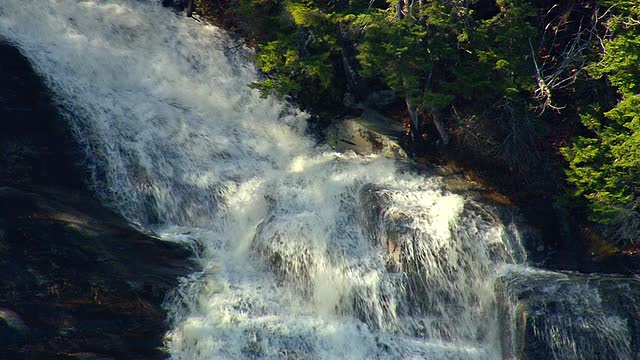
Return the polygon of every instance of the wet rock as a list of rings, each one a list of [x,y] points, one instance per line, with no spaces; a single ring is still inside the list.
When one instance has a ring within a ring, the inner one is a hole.
[[[496,287],[501,317],[501,334],[504,357],[522,359],[606,359],[610,358],[625,359],[637,358],[640,354],[640,280],[636,278],[596,274],[586,275],[574,273],[560,273],[520,267],[514,267],[506,270],[496,281]]]
[[[509,227],[504,227],[496,209],[441,190],[439,182],[434,182],[432,187],[410,191],[393,189],[385,189],[370,185],[363,187],[360,196],[363,214],[363,226],[372,244],[380,249],[387,264],[386,281],[394,283],[393,297],[402,299],[401,303],[408,307],[397,309],[394,315],[407,313],[413,318],[424,316],[423,321],[405,324],[416,336],[446,340],[461,339],[468,341],[477,341],[490,333],[492,299],[485,296],[491,290],[483,288],[493,275],[492,262],[519,262],[522,250],[515,247],[517,242]],[[462,258],[456,254],[466,254]]]
[[[28,62],[14,47],[0,41],[0,183],[20,186],[33,185],[58,184],[77,188],[82,187],[82,173],[78,164],[82,159],[72,145],[73,141],[63,119],[58,116],[57,111],[48,91]]]
[[[361,191],[360,195],[362,204],[363,215],[362,219],[363,223],[363,227],[366,231],[369,238],[374,244],[383,247],[387,252],[387,267],[389,271],[396,272],[401,271],[403,267],[410,267],[411,264],[402,261],[407,257],[401,254],[407,251],[406,247],[411,244],[406,244],[403,240],[411,238],[413,230],[410,225],[412,220],[410,216],[401,212],[389,212],[388,209],[391,194],[378,187],[370,185],[366,185]]]
[[[369,109],[364,112],[360,117],[334,122],[326,131],[326,142],[335,149],[339,151],[346,151],[351,150],[359,154],[365,155],[374,154],[381,154],[388,157],[403,159],[407,158],[407,154],[400,145],[400,138],[402,131],[402,124],[385,118],[377,112]]]
[[[22,345],[27,339],[29,332],[28,328],[20,316],[15,312],[9,309],[4,308],[0,308],[0,347],[5,348],[14,347]]]
[[[577,240],[586,248],[578,254],[582,255],[581,262],[583,272],[589,272],[627,274],[640,274],[640,248],[631,246],[626,247],[614,243],[603,235],[599,228],[592,226],[583,226],[579,229]]]
[[[177,284],[178,277],[192,272],[191,252],[177,244],[164,242],[133,229],[124,219],[102,206],[83,185],[86,171],[82,166],[82,157],[49,93],[24,57],[14,47],[0,43],[0,177],[0,359],[160,359],[168,357],[162,350],[164,334],[169,329],[162,303],[166,296]]]
[[[516,208],[497,206],[480,202],[467,195],[471,190],[464,191],[466,200],[455,194],[440,191],[438,183],[433,190],[416,190],[412,192],[400,192],[390,189],[383,189],[370,185],[363,186],[360,195],[363,227],[371,242],[386,249],[389,256],[389,270],[413,269],[421,265],[415,262],[424,260],[423,256],[416,253],[419,248],[429,252],[436,251],[433,247],[461,246],[465,248],[476,242],[490,258],[495,261],[518,262],[523,260],[525,256],[521,243],[536,238],[536,230],[522,227],[523,231],[514,222],[517,218]],[[409,206],[395,206],[393,198],[396,194]],[[441,258],[434,253],[433,258]]]
[[[297,232],[297,236],[304,238],[308,233],[304,221],[297,221],[301,219],[278,219],[272,216],[261,223],[257,230],[251,246],[252,251],[284,281],[294,284],[302,291],[306,293],[311,292],[309,277],[314,265],[314,260],[311,249],[306,247],[305,242],[294,242],[289,240],[288,234]],[[281,229],[288,229],[284,234]]]
[[[48,358],[46,354],[72,353],[93,349],[117,358],[150,359],[166,357],[160,349],[167,326],[161,305],[165,297],[177,284],[177,278],[194,270],[189,261],[190,252],[176,244],[163,242],[133,230],[121,219],[89,198],[59,190],[47,189],[46,193],[39,194],[0,186],[0,226],[5,234],[0,255],[0,272],[4,275],[0,286],[0,306],[6,306],[19,313],[32,330],[28,342],[15,342],[5,348],[5,358],[21,358],[25,357]]]

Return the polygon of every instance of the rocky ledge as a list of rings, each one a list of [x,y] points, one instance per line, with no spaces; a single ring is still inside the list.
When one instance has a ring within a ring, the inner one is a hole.
[[[0,187],[0,272],[3,276],[0,289],[0,358],[32,358],[36,359],[77,358],[92,358],[88,354],[102,354],[103,358],[142,359],[166,358],[161,349],[164,333],[167,329],[166,317],[161,305],[167,293],[176,286],[177,277],[189,272],[189,252],[177,244],[160,241],[133,230],[120,218],[85,196],[48,188],[37,191],[28,191],[7,187]]]
[[[164,335],[168,327],[162,303],[169,292],[176,287],[178,278],[193,271],[191,252],[180,245],[159,240],[135,230],[123,219],[101,205],[83,185],[85,172],[80,164],[82,159],[47,89],[26,60],[13,46],[0,43],[0,164],[0,359],[158,359],[167,357],[162,348]]]

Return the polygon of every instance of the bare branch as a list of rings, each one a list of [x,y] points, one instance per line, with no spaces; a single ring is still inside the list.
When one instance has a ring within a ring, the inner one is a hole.
[[[376,0],[370,0],[366,11],[365,14],[369,14],[373,5],[375,1]]]
[[[539,48],[540,57],[536,53],[530,39],[529,40],[534,67],[537,87],[534,94],[534,98],[539,104],[540,115],[547,109],[558,111],[564,108],[553,104],[552,97],[554,92],[567,88],[573,85],[584,67],[586,61],[584,53],[596,40],[603,49],[603,40],[598,36],[597,26],[610,10],[610,8],[602,15],[597,14],[599,8],[595,7],[592,13],[581,17],[577,29],[559,52],[555,53],[553,49],[561,45],[562,39],[558,39],[562,27],[570,25],[567,13],[557,15],[545,25]],[[557,3],[548,10],[547,17],[558,7]]]

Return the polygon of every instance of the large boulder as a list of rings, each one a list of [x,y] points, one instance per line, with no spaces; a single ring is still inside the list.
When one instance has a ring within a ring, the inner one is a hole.
[[[405,317],[408,323],[402,324],[402,328],[413,330],[413,335],[444,341],[486,342],[491,333],[494,304],[490,281],[495,263],[505,262],[509,263],[522,261],[522,252],[512,228],[503,225],[495,209],[442,190],[439,181],[431,186],[412,190],[402,189],[387,189],[369,185],[361,190],[360,199],[363,229],[373,245],[380,249],[388,270],[382,282],[394,285],[384,296],[392,297],[397,307],[393,316]]]
[[[402,124],[389,119],[384,118],[381,114],[368,108],[360,117],[345,119],[333,123],[326,131],[326,142],[337,151],[347,151],[351,150],[361,155],[378,154],[394,158],[403,159],[407,158],[407,154],[400,144],[400,139],[402,132]]]
[[[371,185],[365,185],[360,192],[360,203],[362,207],[361,221],[366,234],[375,245],[380,246],[388,252],[389,270],[415,269],[421,267],[414,261],[424,261],[424,254],[417,257],[414,252],[418,249],[434,253],[429,255],[435,259],[440,257],[437,253],[440,247],[454,247],[459,246],[466,250],[469,246],[478,246],[482,256],[487,257],[490,261],[510,263],[522,262],[526,256],[522,241],[536,236],[521,231],[519,226],[514,223],[517,219],[517,208],[502,206],[486,201],[480,196],[470,196],[471,190],[462,192],[465,197],[452,192],[440,190],[442,183],[436,183],[432,189],[409,190],[386,189]],[[476,251],[471,255],[479,255]]]
[[[271,216],[263,221],[258,227],[251,246],[252,251],[282,280],[293,284],[304,293],[311,291],[311,284],[310,273],[313,269],[316,261],[313,256],[312,241],[308,239],[309,229],[308,219],[303,216],[281,217]],[[300,239],[306,239],[309,241],[297,241]],[[292,241],[291,236],[298,238]]]
[[[636,359],[640,354],[640,280],[636,278],[610,275],[567,273],[552,272],[522,267],[509,267],[499,276],[495,284],[501,315],[501,339],[503,339],[503,354],[505,359],[539,360],[552,359]]]

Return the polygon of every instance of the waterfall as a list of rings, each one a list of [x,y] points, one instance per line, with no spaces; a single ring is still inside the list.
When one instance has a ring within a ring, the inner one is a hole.
[[[85,153],[91,186],[103,202],[146,231],[152,231],[165,240],[197,243],[201,271],[185,278],[168,303],[173,328],[167,335],[167,348],[173,359],[408,359],[498,359],[502,357],[498,310],[494,285],[499,265],[523,263],[524,257],[516,228],[500,220],[497,210],[444,189],[442,176],[382,157],[335,153],[304,136],[306,115],[281,101],[261,99],[246,85],[259,77],[250,61],[251,51],[238,44],[218,28],[187,19],[160,6],[160,1],[110,0],[3,0],[0,4],[0,36],[18,46],[49,85]]]

